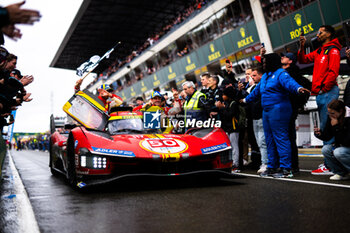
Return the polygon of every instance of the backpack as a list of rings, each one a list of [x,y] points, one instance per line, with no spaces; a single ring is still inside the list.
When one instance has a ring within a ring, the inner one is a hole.
[[[238,116],[238,119],[235,117],[232,118],[232,122],[233,128],[234,130],[239,129],[237,130],[245,128],[247,126],[246,111],[244,107],[239,104],[238,105],[239,112]],[[234,101],[232,101],[229,106],[231,109],[232,105],[232,104],[237,103]]]
[[[327,46],[324,52],[324,55],[328,55],[328,54],[331,50],[332,49],[334,48],[338,50],[339,51],[340,51],[338,47],[334,45],[332,45],[328,47]],[[317,51],[318,54],[321,54],[322,48],[321,46]]]

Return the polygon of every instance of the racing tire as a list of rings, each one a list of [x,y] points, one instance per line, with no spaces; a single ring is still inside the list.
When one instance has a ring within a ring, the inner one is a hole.
[[[53,155],[53,147],[51,138],[50,137],[49,146],[49,165],[51,174],[55,176],[59,175],[59,172],[54,169],[53,158],[52,159]]]
[[[74,140],[74,136],[71,134],[70,134],[68,139],[67,148],[67,177],[69,184],[73,187],[77,187],[77,179],[75,161],[75,155]]]

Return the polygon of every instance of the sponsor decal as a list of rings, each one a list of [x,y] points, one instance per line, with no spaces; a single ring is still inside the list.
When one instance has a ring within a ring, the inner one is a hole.
[[[239,29],[240,34],[243,39],[237,42],[238,49],[239,48],[241,48],[251,44],[254,43],[253,36],[247,36],[246,34],[245,27],[244,29],[243,27]]]
[[[158,129],[160,128],[161,116],[161,112],[159,111],[153,112],[149,112],[145,111],[143,116],[144,122],[144,128],[147,129]]]
[[[220,51],[216,51],[215,53],[215,49],[214,44],[210,44],[210,50],[212,54],[211,53],[208,57],[208,60],[211,61],[221,57],[221,55]]]
[[[178,139],[170,138],[146,138],[148,139],[144,139],[139,143],[141,147],[142,148],[150,152],[160,154],[178,154],[183,152],[187,150],[188,148],[188,144],[183,141]]]
[[[135,155],[132,151],[118,150],[112,149],[108,149],[102,148],[92,147],[93,151],[95,152],[107,154],[111,154],[116,155],[130,157],[135,157]]]
[[[78,140],[75,140],[74,147],[75,149],[78,145]]]
[[[86,184],[82,182],[80,182],[76,185],[80,188],[84,188],[82,187],[86,186]]]
[[[226,143],[222,143],[224,144],[221,144],[214,146],[203,148],[201,150],[203,154],[210,153],[224,149],[227,147],[228,147]]]
[[[213,118],[210,118],[204,121],[200,120],[197,120],[193,118],[189,118],[185,120],[170,119],[162,118],[162,121],[161,118],[161,113],[162,112],[159,111],[155,112],[144,112],[143,119],[144,117],[144,128],[147,129],[160,129],[161,127],[166,128],[172,128],[170,127],[179,128],[208,128],[221,127],[222,123],[220,120],[217,120]],[[181,118],[185,119],[185,115],[176,115]]]
[[[296,15],[295,13],[294,19],[295,23],[299,27],[292,31],[290,31],[290,36],[291,40],[295,39],[301,36],[302,31],[305,35],[314,31],[314,29],[312,23],[310,23],[303,25],[302,20],[302,15],[298,13]]]

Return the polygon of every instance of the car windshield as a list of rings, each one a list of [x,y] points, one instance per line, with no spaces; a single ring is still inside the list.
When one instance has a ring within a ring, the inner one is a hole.
[[[117,134],[121,132],[141,132],[144,130],[143,126],[143,122],[141,118],[136,118],[132,119],[123,119],[111,121],[108,124],[108,129],[111,135],[112,134]]]

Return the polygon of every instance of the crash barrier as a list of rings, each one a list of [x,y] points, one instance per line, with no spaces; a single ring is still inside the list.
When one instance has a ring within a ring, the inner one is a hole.
[[[2,176],[2,171],[3,163],[5,159],[7,148],[6,149],[6,144],[3,138],[1,136],[0,139],[0,179]]]

